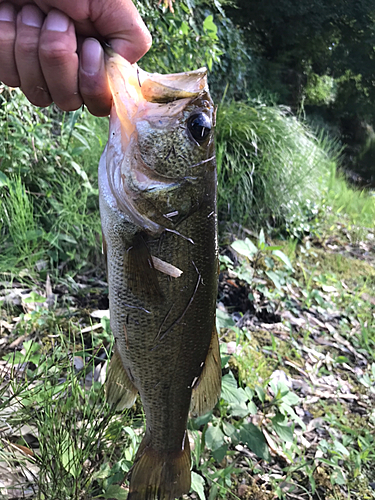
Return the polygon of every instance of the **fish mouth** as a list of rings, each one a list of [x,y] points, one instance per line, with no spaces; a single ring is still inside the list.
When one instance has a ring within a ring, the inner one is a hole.
[[[139,105],[140,102],[144,100],[150,103],[169,103],[181,99],[191,99],[208,90],[207,81],[207,69],[203,67],[193,71],[180,73],[168,74],[164,75],[156,73],[149,73],[143,70],[136,64],[131,64],[106,45],[105,50],[106,66],[109,84],[116,103],[116,97],[124,99],[130,99]]]
[[[105,47],[105,54],[106,69],[110,88],[113,98],[113,106],[122,125],[123,141],[127,142],[134,131],[136,120],[144,119],[157,123],[161,118],[165,126],[166,121],[175,122],[174,118],[178,116],[193,99],[204,93],[208,93],[207,76],[207,69],[203,67],[194,71],[164,75],[156,73],[149,73],[141,69],[136,63],[132,64],[108,47]]]

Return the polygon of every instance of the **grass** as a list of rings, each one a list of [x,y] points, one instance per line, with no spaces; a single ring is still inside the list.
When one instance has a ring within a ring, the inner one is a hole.
[[[35,252],[38,246],[38,234],[32,201],[25,191],[25,187],[19,175],[13,178],[13,181],[8,183],[8,196],[4,197],[0,209],[0,214],[3,224],[8,230],[3,240],[2,248],[5,248],[4,254],[8,256],[7,262],[11,261],[13,255],[14,262],[16,262],[18,256],[26,256],[25,264],[28,265],[32,264],[36,257]],[[12,241],[10,246],[7,239]],[[8,246],[9,252],[5,251]]]
[[[283,226],[287,221],[303,212],[309,199],[317,202],[321,197],[322,189],[326,184],[331,164],[335,161],[339,153],[339,149],[336,143],[317,138],[285,108],[273,106],[266,106],[256,101],[227,103],[223,101],[219,106],[217,120],[217,158],[219,186],[219,211],[221,218],[253,227],[264,227],[268,224],[278,227]]]
[[[9,381],[0,386],[0,413],[3,426],[12,430],[11,434],[3,429],[0,456],[0,464],[10,472],[17,470],[20,475],[16,490],[22,490],[26,494],[32,488],[35,498],[62,499],[88,499],[102,497],[106,498],[106,492],[114,495],[119,488],[111,487],[111,476],[118,472],[108,465],[114,461],[118,465],[119,457],[129,445],[122,427],[127,419],[114,414],[105,402],[102,384],[95,382],[95,353],[82,350],[71,353],[70,348],[61,337],[56,348],[47,356],[41,353],[41,345],[30,341],[24,343],[24,355],[17,355],[18,360],[11,372]],[[76,369],[72,359],[84,360],[85,364],[84,368]],[[26,474],[22,482],[22,473],[26,470],[32,471],[33,481]],[[12,484],[5,493],[5,498],[12,495]],[[35,447],[31,447],[27,437],[33,436]],[[127,469],[126,464],[122,462],[123,477]],[[18,436],[17,442],[12,441],[12,436]],[[11,355],[7,358],[12,362],[16,362]],[[21,362],[27,367],[24,372]],[[25,434],[25,425],[29,434]]]
[[[336,163],[332,163],[331,168],[329,184],[326,188],[325,195],[328,205],[332,207],[332,211],[337,215],[342,214],[346,216],[351,226],[357,226],[371,228],[375,228],[375,193],[367,190],[356,189],[348,185],[343,175],[337,171]]]
[[[62,113],[51,107],[46,110],[38,110],[31,105],[19,90],[9,91],[2,85],[0,96],[0,120],[2,124],[0,152],[0,234],[1,238],[0,253],[0,272],[17,273],[17,269],[27,269],[29,273],[34,274],[36,264],[41,261],[43,267],[58,275],[61,264],[72,270],[98,261],[100,252],[98,207],[97,170],[98,159],[106,141],[108,125],[106,120],[99,120],[79,110],[73,113]]]

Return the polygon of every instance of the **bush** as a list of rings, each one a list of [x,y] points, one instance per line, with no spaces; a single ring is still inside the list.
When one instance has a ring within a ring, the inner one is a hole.
[[[194,70],[205,65],[210,71],[214,63],[218,63],[224,48],[217,36],[217,28],[213,21],[213,15],[219,12],[216,7],[220,7],[220,2],[216,0],[180,0],[174,3],[174,13],[170,12],[168,8],[164,7],[156,8],[154,0],[136,0],[135,4],[150,31],[153,38],[153,44],[150,50],[142,59],[140,64],[142,68],[150,72],[169,73]]]
[[[338,146],[334,142],[316,138],[313,133],[284,107],[267,106],[256,101],[240,102],[222,103],[218,110],[217,123],[217,156],[219,193],[219,218],[257,228],[267,225],[278,228],[285,227],[286,222],[292,220],[294,214],[298,213],[297,220],[301,219],[300,214],[307,213],[305,209],[306,200],[319,200],[328,177],[331,163],[338,156]]]

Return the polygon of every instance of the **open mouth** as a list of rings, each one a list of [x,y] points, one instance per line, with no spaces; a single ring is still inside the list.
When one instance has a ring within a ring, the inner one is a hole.
[[[202,68],[188,72],[164,75],[156,73],[149,73],[143,70],[136,64],[131,64],[119,55],[115,53],[110,49],[106,49],[106,65],[109,82],[113,96],[125,99],[130,99],[139,104],[143,100],[152,103],[169,103],[181,99],[197,97],[201,93],[208,90],[207,85],[207,72],[206,68]]]

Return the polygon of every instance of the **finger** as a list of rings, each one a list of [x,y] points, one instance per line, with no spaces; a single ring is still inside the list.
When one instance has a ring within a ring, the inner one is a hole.
[[[80,55],[79,86],[81,95],[85,104],[90,112],[97,116],[105,116],[109,114],[111,105],[111,95],[105,70],[104,55],[103,50],[100,44],[96,39],[88,38],[83,43]]]
[[[91,17],[95,27],[104,38],[110,41],[112,48],[130,62],[133,63],[140,59],[148,50],[151,47],[152,41],[151,35],[142,20],[136,8],[131,0],[115,0],[104,2],[101,0],[94,0],[92,3]]]
[[[9,3],[1,3],[0,6],[0,80],[9,86],[16,87],[20,85],[20,81],[16,65],[14,50],[16,35],[16,12],[13,6]]]
[[[48,14],[43,25],[40,36],[39,47],[39,57],[43,74],[48,86],[48,88],[54,102],[64,111],[70,111],[78,109],[82,104],[82,99],[79,93],[78,84],[78,56],[76,52],[77,46],[77,42],[73,23],[68,16],[57,10],[51,10]]]
[[[132,1],[133,0],[113,0],[109,1],[99,0],[85,0],[48,0],[48,8],[53,7],[64,11],[71,19],[75,20],[77,33],[86,36],[100,36],[110,41],[113,49],[132,63],[135,62],[143,56],[151,46],[152,41],[151,36]],[[39,6],[45,11],[47,7],[45,0],[37,0]]]
[[[17,20],[17,33],[15,47],[15,57],[21,84],[21,89],[32,104],[42,107],[48,106],[52,101],[51,97],[48,91],[47,84],[43,76],[42,70],[39,61],[38,47],[41,28],[45,17],[41,10],[37,7],[32,5],[27,5],[18,13]]]

